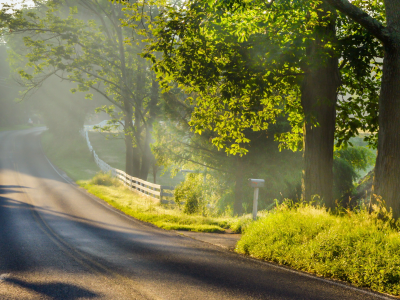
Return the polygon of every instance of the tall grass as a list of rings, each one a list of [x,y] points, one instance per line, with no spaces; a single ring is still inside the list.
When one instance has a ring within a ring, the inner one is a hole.
[[[261,259],[275,262],[322,276],[329,277],[349,282],[360,287],[368,287],[376,291],[399,295],[400,291],[400,235],[391,217],[382,217],[381,212],[370,215],[365,209],[353,213],[331,214],[322,208],[302,204],[295,207],[282,205],[259,220],[249,225],[238,244],[235,251]]]

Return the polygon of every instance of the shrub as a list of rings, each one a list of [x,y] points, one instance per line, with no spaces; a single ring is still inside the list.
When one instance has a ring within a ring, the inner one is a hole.
[[[177,186],[174,191],[174,201],[179,205],[184,202],[184,213],[191,214],[198,212],[200,205],[202,201],[202,184],[198,174],[191,173],[187,175],[186,179]]]
[[[221,191],[222,191],[220,183],[215,177],[210,174],[189,173],[186,177],[184,181],[177,186],[174,191],[174,200],[179,206],[184,202],[184,212],[188,214],[200,213],[204,216],[215,216],[219,215],[219,208],[217,204],[221,197]]]
[[[376,291],[400,295],[400,237],[396,224],[384,208],[375,206],[374,213],[370,214],[365,210],[354,211],[342,210],[341,214],[334,215],[329,213],[325,209],[302,204],[293,207],[285,204],[279,206],[264,217],[255,222],[249,224],[242,238],[237,245],[236,251],[266,260],[272,261],[323,276],[344,280],[359,286],[372,288]]]
[[[90,180],[90,184],[108,186],[119,186],[120,184],[120,183],[117,178],[112,177],[110,173],[99,172]]]

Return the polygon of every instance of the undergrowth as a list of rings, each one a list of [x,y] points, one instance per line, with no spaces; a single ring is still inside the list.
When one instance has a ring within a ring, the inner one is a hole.
[[[143,221],[151,223],[161,228],[169,230],[184,230],[189,231],[222,233],[229,229],[234,232],[239,232],[251,222],[250,216],[246,216],[239,218],[227,217],[229,216],[215,217],[203,216],[199,214],[188,215],[183,213],[182,209],[176,205],[170,205],[160,204],[159,200],[146,197],[133,192],[126,187],[122,185],[115,179],[111,178],[109,174],[99,173],[93,179],[84,181],[78,181],[78,184],[92,194],[102,199],[114,207],[131,216]]]
[[[306,204],[292,205],[282,204],[259,220],[250,224],[236,247],[237,252],[309,272],[322,276],[329,277],[349,282],[360,287],[368,287],[376,291],[400,295],[400,237],[397,224],[382,206],[375,206],[374,212],[370,215],[366,208],[353,211],[340,210],[334,214],[327,212],[325,208],[312,206]]]
[[[121,185],[120,181],[116,178],[111,177],[110,174],[102,172],[99,172],[88,182],[93,185],[111,186],[115,186],[117,187]]]

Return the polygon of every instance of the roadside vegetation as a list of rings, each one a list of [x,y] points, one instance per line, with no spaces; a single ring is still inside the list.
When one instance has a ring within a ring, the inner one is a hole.
[[[317,205],[303,204],[294,204],[290,202],[286,202],[268,213],[263,217],[249,225],[241,239],[237,244],[236,251],[260,259],[274,262],[321,276],[333,278],[351,283],[357,286],[370,288],[376,291],[387,293],[394,295],[400,295],[400,244],[399,223],[394,220],[382,203],[373,206],[373,212],[369,214],[367,208],[363,206],[351,211],[339,208],[335,213],[330,213],[324,208]]]
[[[189,214],[184,213],[183,209],[177,205],[160,204],[158,200],[148,197],[142,196],[133,192],[108,175],[109,174],[99,173],[93,179],[86,181],[78,181],[78,184],[92,194],[102,199],[114,207],[131,216],[143,221],[151,223],[161,228],[168,230],[178,230],[204,232],[222,233],[229,229],[234,232],[240,232],[243,225],[250,222],[250,216],[245,216],[241,218],[236,218],[221,215],[217,217],[209,216],[204,216],[200,213],[196,214]]]

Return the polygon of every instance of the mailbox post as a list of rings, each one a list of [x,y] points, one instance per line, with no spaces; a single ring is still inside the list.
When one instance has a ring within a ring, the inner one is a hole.
[[[250,186],[254,188],[253,208],[253,220],[256,220],[257,216],[258,197],[259,193],[259,189],[260,187],[264,187],[265,181],[264,179],[248,179],[248,182]]]

